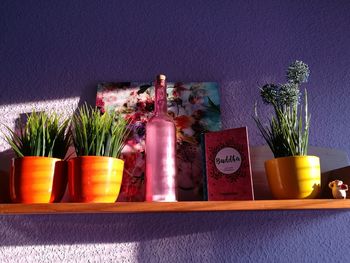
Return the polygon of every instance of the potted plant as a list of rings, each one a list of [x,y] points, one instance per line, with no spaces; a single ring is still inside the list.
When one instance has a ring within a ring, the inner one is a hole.
[[[85,103],[72,118],[72,136],[77,156],[68,162],[68,188],[71,201],[76,202],[89,202],[108,203],[115,202],[119,194],[121,184],[124,165],[124,161],[119,158],[128,136],[130,132],[128,128],[128,121],[124,119],[121,115],[114,112],[107,112],[101,113],[98,108],[89,106]]]
[[[70,139],[67,131],[69,123],[69,119],[65,119],[64,121],[60,121],[61,117],[54,113],[38,112],[33,111],[32,113],[26,115],[27,120],[25,125],[20,119],[18,125],[18,132],[6,126],[7,133],[3,134],[5,139],[14,151],[16,155],[11,164],[10,181],[10,196],[12,201],[18,203],[47,203],[60,201],[63,196],[67,183],[66,165],[63,160],[67,152],[70,143]]]
[[[307,90],[304,91],[304,102],[300,103],[302,95],[299,88],[301,84],[307,82],[310,73],[308,65],[300,61],[296,61],[289,66],[287,73],[287,83],[278,85],[274,84],[266,84],[260,90],[260,94],[264,103],[272,105],[274,111],[274,115],[270,120],[267,126],[263,125],[257,114],[257,108],[255,105],[255,114],[254,119],[260,132],[276,158],[265,162],[265,169],[269,185],[273,196],[278,199],[309,198],[314,198],[319,194],[320,186],[320,166],[319,157],[307,155],[309,133],[310,117],[308,111]]]

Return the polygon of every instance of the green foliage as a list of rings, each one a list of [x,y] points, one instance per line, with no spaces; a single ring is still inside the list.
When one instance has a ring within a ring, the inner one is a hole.
[[[264,103],[273,105],[275,116],[272,116],[268,126],[264,126],[258,116],[256,104],[255,106],[255,114],[254,119],[260,132],[271,149],[275,157],[280,157],[302,155],[307,155],[310,118],[308,111],[307,93],[305,89],[304,105],[299,105],[300,97],[299,85],[307,81],[310,72],[308,66],[301,61],[296,61],[289,66],[287,73],[287,83],[278,85],[272,84],[265,84],[260,90],[260,94]]]
[[[209,107],[208,105],[209,110],[211,110],[219,114],[221,113],[220,109],[220,105],[216,105],[210,98],[208,95],[207,99],[208,97],[208,101]]]
[[[130,133],[129,127],[129,122],[122,117],[121,115],[114,112],[106,112],[102,114],[97,107],[94,108],[86,104],[79,108],[77,113],[73,116],[72,123],[73,124],[72,133],[73,142],[76,150],[77,156],[105,156],[118,158],[120,155],[122,150],[125,145],[126,140]]]
[[[48,114],[44,112],[32,112],[31,114],[27,114],[27,120],[25,124],[19,121],[19,134],[7,126],[5,126],[7,133],[2,135],[15,152],[17,157],[32,156],[52,157],[62,159],[65,157],[70,143],[70,137],[66,134],[69,123],[69,119],[66,119],[62,122],[60,122],[60,117],[55,113]]]

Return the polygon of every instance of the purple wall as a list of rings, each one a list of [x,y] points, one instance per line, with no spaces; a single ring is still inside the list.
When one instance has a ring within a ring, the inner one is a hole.
[[[29,105],[45,104],[64,108],[70,106],[69,98],[78,97],[82,101],[94,102],[95,86],[98,81],[136,81],[151,80],[158,72],[164,72],[171,81],[215,81],[220,82],[224,127],[249,126],[252,146],[263,143],[251,118],[254,102],[258,99],[258,85],[268,81],[283,82],[286,67],[295,59],[303,60],[311,67],[311,76],[308,85],[310,110],[312,117],[310,145],[337,148],[350,153],[349,97],[350,73],[350,1],[339,1],[179,1],[9,1],[0,2],[0,121],[5,122]],[[189,261],[254,262],[291,261],[326,262],[346,260],[349,256],[350,240],[346,232],[350,219],[349,211],[294,211],[288,212],[239,212],[188,214],[92,215],[0,216],[0,262],[9,262],[26,258],[35,261],[72,261],[76,260],[133,262],[156,261],[181,262]]]

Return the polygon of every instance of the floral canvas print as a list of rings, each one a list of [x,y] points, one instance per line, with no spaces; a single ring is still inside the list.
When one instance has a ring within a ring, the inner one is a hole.
[[[217,83],[209,82],[196,82],[194,83],[168,83],[167,88],[168,112],[175,122],[177,137],[177,170],[178,199],[182,201],[199,200],[203,200],[203,175],[202,171],[203,167],[202,152],[200,145],[200,140],[202,132],[221,130],[220,109],[218,87]],[[103,111],[116,111],[121,113],[131,121],[132,133],[122,153],[122,157],[125,161],[123,180],[121,190],[118,201],[144,201],[145,193],[145,129],[147,121],[152,115],[154,106],[154,87],[152,83],[146,83],[120,82],[118,83],[102,83],[98,85],[96,101],[96,105]]]

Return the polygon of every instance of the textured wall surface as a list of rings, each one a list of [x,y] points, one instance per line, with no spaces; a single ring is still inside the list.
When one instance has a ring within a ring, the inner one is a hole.
[[[349,255],[349,243],[346,239],[340,242],[339,237],[346,238],[349,221],[349,212],[333,211],[314,212],[316,211],[262,212],[238,212],[175,214],[103,215],[61,215],[39,216],[9,216],[1,217],[1,243],[0,258],[1,262],[12,262],[19,260],[34,262],[150,262],[333,262],[347,262]]]
[[[251,118],[254,102],[259,99],[258,85],[269,81],[284,82],[285,69],[296,58],[310,65],[311,76],[307,85],[312,122],[310,145],[337,148],[350,152],[349,97],[350,65],[350,2],[345,0],[288,1],[208,1],[65,1],[34,1],[4,0],[0,5],[0,121],[12,126],[19,113],[28,112],[33,106],[39,109],[52,109],[69,114],[82,101],[94,102],[96,83],[100,81],[141,81],[153,79],[156,74],[163,72],[173,81],[218,81],[221,89],[223,123],[225,127],[249,126],[251,145],[258,145],[263,143]],[[349,258],[350,239],[347,233],[350,217],[349,211],[292,211],[288,212],[237,212],[189,214],[96,215],[0,216],[0,262],[24,261],[35,262],[96,262],[100,261],[121,262],[241,262],[340,262]],[[7,145],[0,141],[0,170],[7,170],[8,158]],[[262,113],[268,113],[262,105]]]

